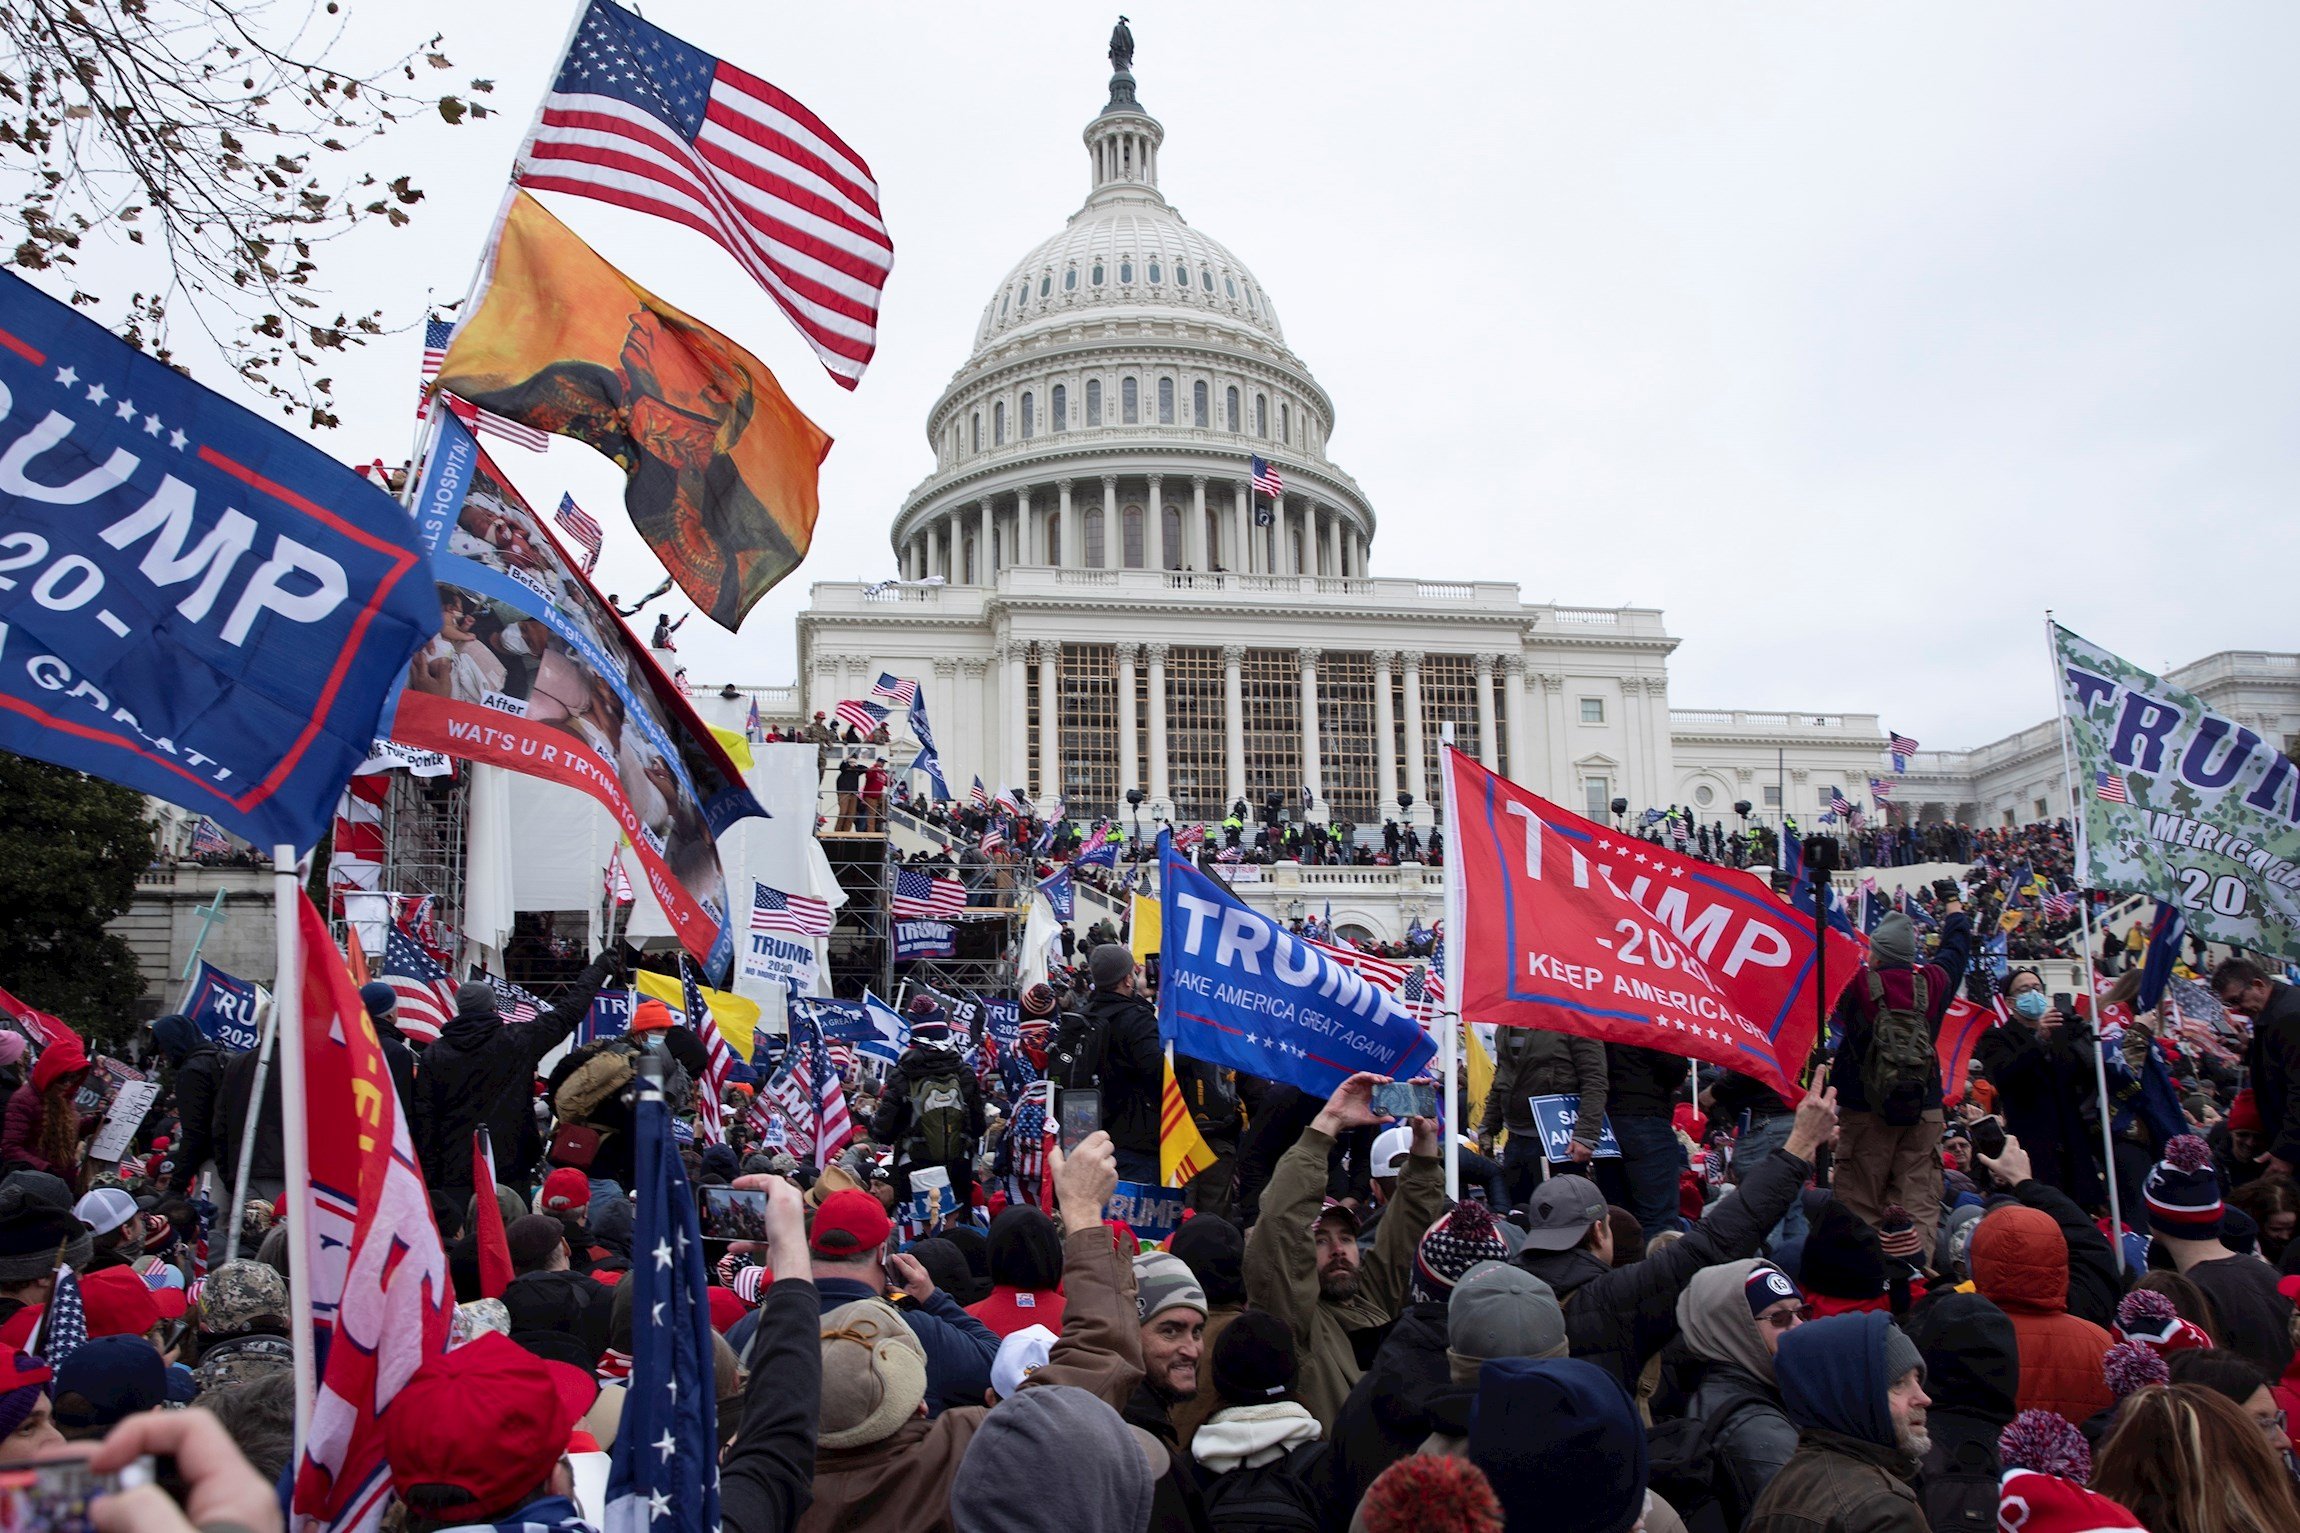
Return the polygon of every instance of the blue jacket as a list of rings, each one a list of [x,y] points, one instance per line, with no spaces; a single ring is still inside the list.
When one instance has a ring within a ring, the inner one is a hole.
[[[990,1369],[1001,1339],[938,1288],[924,1305],[901,1304],[898,1308],[927,1355],[927,1403],[930,1417],[951,1406],[981,1406],[991,1385]],[[817,1279],[815,1285],[821,1314],[857,1300],[884,1296],[872,1286],[850,1278]],[[726,1339],[740,1357],[758,1326],[757,1310],[730,1326]]]

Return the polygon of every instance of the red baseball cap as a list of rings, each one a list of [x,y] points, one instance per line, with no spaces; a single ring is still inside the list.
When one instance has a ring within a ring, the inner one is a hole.
[[[722,1335],[751,1311],[751,1307],[731,1288],[712,1285],[707,1288],[707,1297],[713,1329]]]
[[[544,1360],[496,1332],[485,1332],[467,1345],[428,1359],[402,1388],[384,1414],[385,1446],[395,1488],[405,1500],[413,1486],[448,1486],[465,1493],[462,1502],[424,1499],[421,1515],[471,1521],[489,1520],[515,1509],[539,1487],[570,1446],[573,1429],[597,1397],[597,1381],[572,1365]]]
[[[541,1212],[556,1213],[588,1208],[591,1192],[589,1180],[583,1171],[574,1167],[559,1167],[550,1172],[543,1185],[538,1207]]]
[[[866,1191],[849,1189],[835,1192],[823,1200],[814,1220],[808,1244],[814,1254],[836,1260],[850,1260],[865,1254],[889,1239],[893,1224],[875,1195]]]
[[[86,1315],[87,1333],[91,1338],[112,1335],[143,1335],[164,1321],[181,1318],[186,1311],[186,1298],[182,1289],[152,1289],[132,1267],[121,1266],[94,1271],[81,1275],[80,1286]]]

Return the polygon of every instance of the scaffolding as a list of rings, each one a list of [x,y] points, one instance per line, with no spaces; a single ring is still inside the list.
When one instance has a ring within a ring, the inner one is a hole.
[[[938,989],[1010,997],[1016,989],[1018,940],[1023,911],[1003,902],[1012,897],[1004,885],[983,888],[975,897],[1001,900],[997,905],[973,905],[954,924],[954,953],[949,957],[896,962],[892,908],[895,874],[904,861],[889,831],[819,831],[818,839],[846,898],[828,938],[830,993],[840,998],[859,998],[866,988],[893,1004],[903,983],[917,980]]]
[[[462,902],[465,885],[469,766],[461,766],[453,774],[424,778],[402,770],[389,773],[390,786],[381,809],[384,852],[379,888],[408,897],[434,896],[436,926],[454,937],[454,947],[459,948],[464,928]]]

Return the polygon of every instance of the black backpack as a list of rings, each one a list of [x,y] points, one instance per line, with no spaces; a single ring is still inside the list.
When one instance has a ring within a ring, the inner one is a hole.
[[[1101,1084],[1104,1027],[1101,1020],[1081,1010],[1064,1013],[1048,1045],[1046,1077],[1061,1089],[1098,1090]]]
[[[1209,1477],[1203,1482],[1202,1493],[1208,1523],[1215,1533],[1317,1533],[1322,1525],[1317,1494],[1312,1490],[1328,1451],[1327,1443],[1315,1442],[1298,1445],[1283,1457],[1267,1464]]]
[[[972,1158],[975,1147],[969,1127],[962,1057],[951,1051],[936,1051],[942,1056],[933,1060],[933,1068],[912,1076],[907,1083],[907,1096],[913,1113],[907,1143],[913,1165],[941,1165]]]
[[[1745,1398],[1734,1402],[1722,1416],[1710,1420],[1680,1416],[1656,1423],[1649,1429],[1648,1476],[1650,1490],[1676,1510],[1689,1533],[1733,1533],[1742,1526],[1756,1497],[1753,1488],[1743,1486],[1738,1468],[1716,1449],[1724,1427],[1742,1410],[1762,1402]]]

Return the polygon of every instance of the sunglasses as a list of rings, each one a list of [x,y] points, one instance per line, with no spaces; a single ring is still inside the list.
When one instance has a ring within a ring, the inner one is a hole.
[[[1813,1319],[1813,1311],[1810,1305],[1803,1305],[1784,1310],[1769,1310],[1757,1318],[1777,1329],[1785,1330]]]

